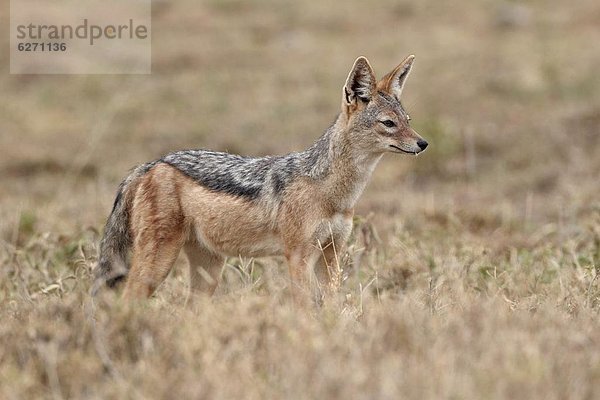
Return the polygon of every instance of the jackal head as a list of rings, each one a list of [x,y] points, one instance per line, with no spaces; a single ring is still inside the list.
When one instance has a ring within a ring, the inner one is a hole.
[[[366,57],[360,57],[356,60],[343,88],[342,113],[346,118],[346,131],[353,146],[359,146],[362,150],[377,153],[387,152],[417,154],[425,150],[428,144],[423,138],[410,127],[410,118],[400,102],[404,85],[413,65],[414,56],[410,55],[394,69],[380,80],[376,80],[374,73]]]

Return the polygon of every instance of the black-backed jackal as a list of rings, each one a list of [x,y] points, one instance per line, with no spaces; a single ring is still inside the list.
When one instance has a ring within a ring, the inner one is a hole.
[[[126,276],[124,297],[143,298],[150,296],[170,271],[182,248],[189,261],[192,290],[213,294],[226,256],[250,256],[284,255],[288,261],[292,291],[296,299],[302,299],[308,288],[309,278],[314,271],[322,288],[335,292],[341,282],[341,272],[336,259],[351,233],[353,209],[379,160],[386,152],[416,154],[427,148],[427,143],[409,125],[410,118],[400,103],[402,91],[415,57],[411,55],[378,82],[367,59],[360,56],[355,62],[343,88],[341,111],[335,121],[313,145],[304,151],[281,156],[254,158],[202,150],[179,151],[135,168],[121,184],[101,242],[99,262],[95,271],[94,294],[105,282],[110,286]]]

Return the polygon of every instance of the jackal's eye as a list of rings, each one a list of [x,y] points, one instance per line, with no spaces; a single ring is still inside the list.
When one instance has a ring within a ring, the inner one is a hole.
[[[396,125],[394,121],[387,119],[389,120],[384,120],[379,122],[381,123],[387,127],[395,127]]]
[[[407,122],[411,121],[411,119],[410,115],[407,114],[406,116]]]

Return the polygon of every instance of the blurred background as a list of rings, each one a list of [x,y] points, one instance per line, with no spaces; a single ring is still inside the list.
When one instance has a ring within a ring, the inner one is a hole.
[[[517,223],[520,232],[527,233],[526,227],[577,219],[598,202],[600,159],[600,54],[594,45],[600,41],[600,3],[591,0],[561,1],[380,1],[373,4],[362,1],[332,2],[215,0],[211,1],[154,1],[152,12],[152,75],[9,75],[6,58],[0,70],[0,228],[4,239],[14,240],[15,230],[72,233],[88,227],[100,229],[110,209],[117,185],[131,167],[177,149],[208,148],[254,156],[298,151],[308,146],[327,128],[339,111],[342,85],[356,56],[366,55],[380,77],[409,54],[416,54],[416,62],[402,101],[412,117],[413,127],[432,144],[419,158],[386,155],[356,212],[372,218],[383,236],[406,224],[449,224],[455,215],[467,231],[493,233],[499,227]],[[0,25],[8,26],[8,1],[3,0]],[[8,34],[1,39],[2,54],[8,55]]]
[[[0,109],[0,343],[0,398],[230,398],[533,399],[598,398],[600,371],[600,279],[600,2],[596,0],[467,1],[292,1],[267,0],[153,1],[152,75],[9,75],[8,0],[0,0]],[[303,313],[288,307],[286,268],[280,260],[227,260],[217,295],[192,307],[188,304],[186,270],[179,267],[144,307],[129,307],[103,291],[94,325],[85,315],[91,270],[96,261],[98,240],[120,182],[131,167],[177,149],[206,148],[256,156],[302,150],[319,137],[340,110],[341,88],[357,55],[367,56],[379,77],[412,53],[417,59],[402,96],[414,127],[431,145],[419,157],[386,155],[356,209],[354,234],[343,262],[348,277],[335,303]]]

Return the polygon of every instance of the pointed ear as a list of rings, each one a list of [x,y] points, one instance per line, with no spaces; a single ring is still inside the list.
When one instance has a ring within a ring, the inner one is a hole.
[[[343,103],[348,106],[357,104],[359,100],[367,104],[371,99],[374,93],[376,85],[376,79],[372,69],[368,61],[365,57],[361,56],[355,61],[352,69],[349,74],[343,89]]]
[[[400,99],[404,85],[411,71],[414,60],[414,55],[410,55],[393,70],[382,78],[377,85],[377,89],[393,95],[398,99]]]

